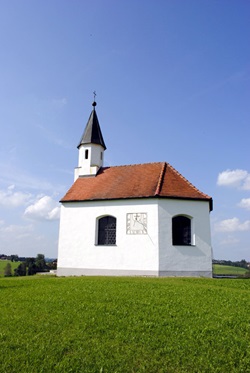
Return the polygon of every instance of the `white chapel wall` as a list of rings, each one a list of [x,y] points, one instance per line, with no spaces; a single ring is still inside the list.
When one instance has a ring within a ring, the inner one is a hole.
[[[209,202],[172,199],[132,199],[121,201],[104,201],[68,203],[62,204],[61,213],[58,258],[58,275],[132,275],[175,276],[201,276],[212,277],[212,257],[210,229]],[[172,241],[172,217],[179,214],[187,215],[192,217],[193,242],[192,246],[173,246]],[[96,244],[97,224],[97,218],[105,215],[111,215],[117,218],[116,246],[100,246]],[[127,213],[147,213],[147,234],[128,235],[126,231],[126,223]]]
[[[211,239],[210,226],[209,203],[205,201],[198,201],[175,199],[159,199],[159,265],[160,275],[187,276],[202,276],[211,277],[212,273],[212,258]],[[172,217],[180,214],[192,217],[192,245],[190,246],[174,246],[172,243]]]
[[[58,275],[85,274],[120,274],[135,275],[139,274],[152,275],[158,275],[158,209],[156,201],[146,199],[142,200],[136,199],[121,201],[100,201],[88,202],[66,203],[61,206],[61,215],[59,241],[58,270]],[[96,245],[96,235],[97,231],[96,218],[105,215],[110,215],[116,217],[117,221],[116,242],[116,246],[102,246]],[[126,225],[127,213],[146,213],[148,220],[147,224],[148,228],[147,234],[127,234],[126,229]]]

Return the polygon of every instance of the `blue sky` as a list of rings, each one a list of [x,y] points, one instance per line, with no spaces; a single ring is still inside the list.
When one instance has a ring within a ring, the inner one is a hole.
[[[92,108],[93,90],[97,93],[97,113],[107,148],[105,155],[105,166],[162,161],[168,162],[199,189],[214,198],[214,210],[211,214],[212,244],[215,259],[250,260],[250,125],[250,5],[249,1],[213,0],[70,0],[0,0],[0,120],[1,136],[0,159],[0,253],[34,256],[40,252],[49,257],[56,257],[59,225],[59,201],[73,182],[73,172],[78,162],[77,146]]]

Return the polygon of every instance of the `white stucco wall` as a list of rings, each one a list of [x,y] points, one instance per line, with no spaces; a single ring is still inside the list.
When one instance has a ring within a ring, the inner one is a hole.
[[[78,167],[75,168],[75,172],[74,179],[75,181],[79,176],[90,175],[96,175],[96,174],[101,166],[102,167],[104,160],[104,150],[102,146],[97,144],[91,144],[87,145],[81,145],[79,149]],[[88,157],[89,158],[85,159],[85,151],[88,150]]]
[[[61,207],[61,213],[58,256],[58,275],[77,274],[134,274],[157,275],[158,271],[158,210],[156,201],[146,199],[144,200],[104,201],[69,203],[64,203]],[[97,223],[97,218],[104,215],[110,215],[116,217],[117,221],[116,240],[116,246],[104,246],[96,245]],[[126,221],[127,213],[147,213],[148,221],[148,234],[127,235],[126,230]]]
[[[159,199],[159,270],[161,275],[182,275],[201,276],[212,277],[212,258],[211,239],[210,226],[209,203],[205,201],[198,201],[171,199]],[[191,218],[192,246],[181,246],[172,244],[172,218],[176,215],[185,215]]]
[[[212,277],[212,260],[210,234],[209,202],[172,199],[133,199],[131,200],[82,202],[72,203],[64,203],[61,208],[61,213],[58,256],[58,275],[141,275],[164,276],[201,276]],[[172,246],[172,217],[179,214],[192,216],[193,246]],[[96,245],[97,224],[97,218],[104,215],[110,215],[116,217],[117,221],[116,246],[102,246]],[[126,230],[126,219],[127,213],[147,213],[147,224],[148,234],[127,235]]]

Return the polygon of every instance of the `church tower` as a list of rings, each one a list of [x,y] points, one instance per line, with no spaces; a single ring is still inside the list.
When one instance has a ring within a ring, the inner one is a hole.
[[[79,156],[78,165],[75,169],[74,182],[78,177],[89,176],[95,176],[100,168],[103,166],[104,156],[104,152],[106,148],[99,123],[95,108],[97,104],[96,104],[95,100],[92,104],[93,108],[87,123],[79,144],[77,147],[79,150]]]

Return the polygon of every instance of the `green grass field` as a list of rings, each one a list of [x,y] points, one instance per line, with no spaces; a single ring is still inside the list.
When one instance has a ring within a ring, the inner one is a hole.
[[[4,275],[4,268],[6,267],[7,263],[10,263],[12,268],[12,273],[14,273],[14,269],[17,268],[20,263],[21,262],[12,262],[9,260],[0,260],[0,277],[3,277]]]
[[[0,312],[0,372],[13,373],[72,372],[76,373],[115,372],[125,373],[134,372],[162,373],[199,372],[240,372],[245,373],[250,371],[250,280],[158,278],[131,278],[87,277],[49,278],[35,276],[18,278],[0,278],[1,307]]]
[[[248,273],[250,271],[244,268],[232,266],[217,264],[213,264],[213,274],[218,275],[230,275],[243,276]]]

